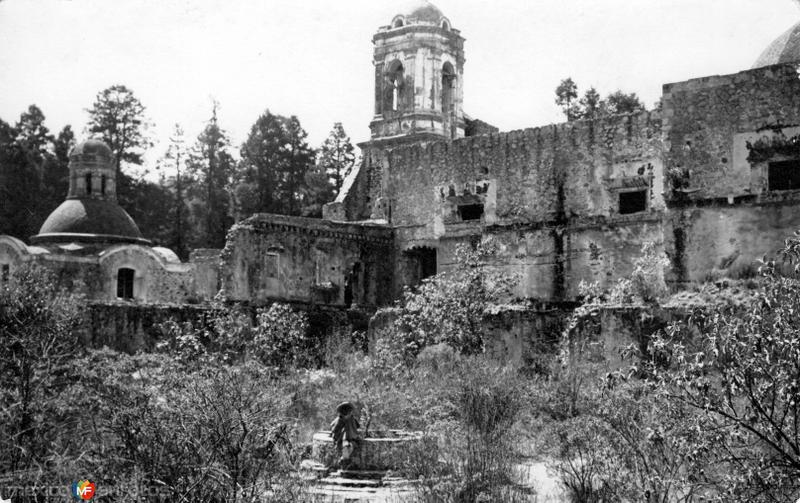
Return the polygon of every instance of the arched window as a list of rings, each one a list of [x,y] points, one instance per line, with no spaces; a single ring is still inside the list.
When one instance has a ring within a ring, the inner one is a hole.
[[[392,25],[393,28],[398,28],[404,26],[403,18],[401,17],[399,17],[395,19]]]
[[[442,20],[441,24],[441,28],[447,31],[451,30],[450,29],[450,26],[448,21],[446,20]]]
[[[121,268],[118,270],[117,281],[117,297],[123,299],[134,299],[134,286],[135,270],[128,268]]]
[[[100,187],[101,195],[105,196],[106,192],[106,175],[102,174],[104,175],[101,175],[101,183]]]
[[[86,193],[87,195],[91,195],[92,191],[92,174],[90,173],[86,173],[85,176]]]
[[[403,65],[400,61],[396,60],[389,65],[386,75],[386,85],[383,110],[393,111],[397,111],[401,109],[403,105],[404,73]]]
[[[442,68],[442,91],[441,100],[443,113],[448,114],[454,111],[454,102],[453,98],[455,89],[456,77],[455,72],[451,63],[445,62]]]

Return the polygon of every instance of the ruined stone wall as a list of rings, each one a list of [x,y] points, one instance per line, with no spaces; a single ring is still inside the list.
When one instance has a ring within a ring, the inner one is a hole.
[[[573,299],[578,296],[580,281],[597,282],[603,287],[610,288],[621,278],[628,277],[633,270],[635,261],[640,255],[642,245],[647,242],[660,243],[662,239],[661,214],[651,214],[644,217],[638,216],[614,223],[602,222],[562,227],[541,226],[531,225],[526,227],[498,226],[483,229],[482,239],[490,236],[500,245],[491,263],[498,271],[516,276],[519,281],[516,293],[518,297],[544,300]],[[438,241],[438,256],[440,267],[445,270],[455,266],[455,252],[458,245],[469,245],[478,235],[448,236]]]
[[[421,142],[369,150],[371,178],[381,183],[371,185],[371,200],[381,199],[389,209],[385,210],[396,229],[398,254],[416,247],[437,247],[439,271],[451,266],[453,250],[458,243],[469,243],[491,233],[503,244],[495,265],[520,276],[519,296],[550,300],[573,298],[581,280],[597,280],[606,285],[630,273],[631,265],[644,241],[660,242],[663,208],[661,120],[656,113],[643,113],[590,121],[581,121],[514,132],[471,137],[453,141]],[[631,214],[620,213],[620,193],[646,191],[646,208]],[[464,219],[459,208],[470,203],[482,204],[483,214],[476,220]],[[401,279],[395,287],[398,294],[405,274],[401,260],[395,273]]]
[[[382,171],[381,196],[391,198],[392,223],[399,226],[422,225],[433,227],[435,220],[429,216],[442,212],[443,196],[449,198],[451,191],[460,196],[465,190],[474,193],[479,182],[489,182],[495,189],[496,220],[500,221],[535,222],[552,220],[561,212],[566,218],[598,215],[613,216],[617,209],[616,191],[644,183],[650,191],[650,208],[663,209],[661,178],[661,122],[657,114],[643,113],[638,115],[622,115],[594,121],[581,121],[524,130],[465,138],[453,141],[422,142],[391,148],[383,162],[371,169]],[[429,232],[433,235],[444,230],[431,228]]]
[[[223,288],[228,299],[258,304],[275,299],[337,305],[357,304],[362,305],[382,305],[391,301],[392,231],[384,227],[331,222],[304,218],[262,214],[250,218],[236,225],[231,231],[223,255]]]
[[[747,159],[746,142],[764,135],[771,135],[775,128],[782,129],[800,124],[800,79],[795,65],[779,65],[746,71],[731,75],[707,77],[663,85],[663,122],[667,149],[667,160],[670,176],[684,180],[684,198],[691,200],[735,197],[751,194],[751,166]]]
[[[79,330],[79,334],[83,343],[92,348],[101,348],[105,346],[115,350],[133,354],[138,351],[151,351],[164,336],[159,326],[166,321],[171,320],[181,323],[189,322],[196,326],[200,326],[215,313],[209,306],[200,306],[165,304],[138,304],[123,302],[92,302],[87,304]]]
[[[213,329],[213,322],[220,308],[218,305],[157,304],[140,304],[125,302],[95,302],[88,302],[82,313],[82,321],[79,327],[79,335],[84,344],[93,348],[107,347],[132,354],[138,351],[151,351],[167,336],[160,327],[164,323],[171,320],[180,324],[190,323],[197,328],[207,327]],[[350,332],[354,329],[366,330],[366,314],[353,310],[348,311],[324,306],[313,306],[301,303],[290,303],[293,310],[305,312],[308,318],[308,335],[324,341],[328,337]],[[255,320],[256,308],[252,306],[236,306],[242,308]],[[233,308],[229,305],[225,310]]]
[[[795,188],[788,190],[771,190],[768,181],[769,162],[800,159],[796,138],[800,131],[800,79],[795,65],[779,65],[751,70],[732,75],[708,77],[664,86],[663,118],[667,152],[667,201],[670,209],[664,232],[666,250],[672,259],[671,282],[678,283],[703,281],[721,276],[738,277],[752,273],[757,259],[780,248],[784,238],[800,227],[800,191]]]

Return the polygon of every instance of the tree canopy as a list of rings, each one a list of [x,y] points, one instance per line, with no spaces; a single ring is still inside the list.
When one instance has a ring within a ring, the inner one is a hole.
[[[105,89],[99,92],[91,108],[87,109],[89,116],[89,121],[87,125],[87,132],[101,138],[113,152],[118,178],[124,164],[130,164],[141,165],[143,152],[152,145],[148,132],[150,125],[144,114],[146,108],[128,87],[118,84]]]
[[[626,93],[620,90],[614,91],[603,98],[593,86],[586,90],[582,97],[578,100],[579,93],[577,84],[570,78],[565,78],[557,87],[555,91],[556,97],[555,101],[562,109],[568,122],[583,119],[596,119],[612,115],[636,113],[647,110],[636,93]]]
[[[240,178],[236,188],[239,214],[248,215],[261,212],[295,215],[301,215],[306,194],[306,175],[314,166],[315,151],[307,145],[306,139],[307,135],[296,116],[286,117],[273,114],[268,110],[260,116],[252,127],[249,136],[241,148]]]
[[[70,126],[66,126],[57,136],[53,136],[45,125],[45,115],[37,105],[30,105],[13,127],[0,119],[0,201],[0,232],[26,239],[36,234],[47,216],[65,199],[68,188],[68,154],[74,143],[74,135]]]

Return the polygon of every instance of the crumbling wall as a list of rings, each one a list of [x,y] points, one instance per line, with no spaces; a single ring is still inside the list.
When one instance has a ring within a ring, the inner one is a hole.
[[[166,304],[138,304],[121,301],[119,302],[89,302],[83,312],[83,318],[79,331],[82,341],[88,346],[94,348],[108,347],[115,350],[132,354],[138,351],[149,351],[154,349],[156,344],[165,337],[158,325],[170,320],[180,323],[189,322],[196,326],[201,326],[214,314],[214,310],[208,306],[201,306]]]
[[[504,221],[537,222],[552,220],[562,213],[568,218],[600,215],[613,216],[618,204],[613,194],[636,183],[644,183],[649,191],[649,208],[657,210],[664,208],[661,198],[661,120],[657,114],[647,112],[641,114],[614,116],[601,120],[573,122],[551,126],[464,138],[453,141],[419,142],[387,148],[385,159],[376,159],[371,170],[383,173],[381,186],[371,188],[382,192],[372,197],[390,197],[392,206],[392,223],[399,225],[428,225],[433,235],[433,222],[430,216],[438,212],[437,199],[441,187],[453,188],[458,195],[482,180],[493,180],[496,184],[497,218]]]
[[[244,304],[222,307],[217,305],[155,304],[141,304],[119,301],[117,302],[89,302],[82,311],[83,318],[79,328],[79,335],[84,344],[93,348],[101,348],[105,346],[115,350],[132,354],[138,351],[152,351],[167,335],[160,328],[161,324],[171,320],[180,324],[189,323],[198,328],[211,327],[216,316],[220,314],[220,309],[242,308],[254,320],[257,307]],[[290,303],[293,310],[305,312],[308,318],[308,335],[320,339],[319,347],[324,348],[326,338],[344,333],[350,333],[353,329],[366,330],[365,313],[357,310],[347,310],[303,303]]]
[[[580,121],[520,131],[466,138],[453,141],[421,142],[382,148],[383,159],[374,151],[372,172],[380,172],[381,183],[372,191],[388,202],[391,222],[396,228],[398,254],[419,246],[437,248],[439,271],[452,267],[455,246],[494,236],[502,247],[492,264],[520,278],[519,297],[561,301],[576,296],[580,280],[597,281],[606,286],[629,273],[643,243],[662,241],[661,219],[663,211],[661,120],[657,113],[615,116],[593,121]],[[620,210],[620,193],[644,192],[645,206],[629,215]],[[478,205],[480,216],[468,218],[461,208]],[[400,261],[395,272],[397,278],[409,277]],[[396,284],[396,295],[403,285]]]
[[[285,300],[336,305],[382,305],[391,301],[392,230],[375,225],[339,223],[304,218],[262,214],[250,218],[236,225],[230,232],[222,257],[224,274],[223,285],[227,299],[260,303],[272,300]]]
[[[667,149],[667,169],[671,181],[676,180],[682,187],[682,199],[695,200],[719,198],[726,199],[751,194],[751,166],[747,159],[746,142],[751,138],[738,138],[739,134],[755,134],[757,138],[776,129],[783,129],[800,125],[800,79],[795,65],[788,64],[760,68],[723,76],[711,76],[663,86],[663,126]]]
[[[709,77],[664,85],[663,122],[667,149],[666,162],[666,189],[669,214],[665,224],[665,247],[673,262],[668,279],[675,284],[704,281],[721,276],[739,277],[753,273],[756,260],[781,248],[784,239],[800,227],[800,190],[771,190],[766,180],[769,161],[800,160],[800,150],[795,139],[800,131],[800,82],[796,65],[788,64],[760,68],[731,75]]]

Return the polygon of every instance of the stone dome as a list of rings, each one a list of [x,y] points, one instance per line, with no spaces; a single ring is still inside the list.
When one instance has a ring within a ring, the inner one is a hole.
[[[103,141],[96,139],[89,139],[75,146],[70,153],[69,157],[89,156],[90,155],[104,158],[110,162],[112,158],[112,151]]]
[[[426,0],[420,0],[409,6],[410,8],[406,15],[407,18],[413,18],[419,21],[425,21],[437,24],[441,21],[444,16],[440,10],[434,5]]]
[[[422,24],[440,26],[443,21],[447,21],[447,19],[437,7],[427,0],[411,0],[401,14],[396,15],[391,26],[398,27],[407,24]]]
[[[764,50],[753,66],[755,68],[785,63],[800,61],[800,23],[797,23],[774,41]]]
[[[33,243],[75,241],[108,242],[125,242],[145,244],[150,242],[145,240],[133,219],[118,205],[112,202],[104,200],[84,198],[66,200],[50,214],[42,226],[38,235],[32,238]]]

